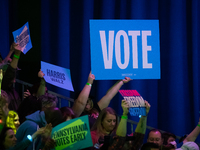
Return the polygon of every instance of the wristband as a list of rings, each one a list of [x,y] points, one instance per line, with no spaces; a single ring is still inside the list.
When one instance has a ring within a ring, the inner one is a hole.
[[[28,141],[29,139],[32,143],[32,136],[31,135],[27,135]]]
[[[128,116],[123,116],[122,114],[121,119],[128,119]]]
[[[85,84],[88,85],[91,87],[92,87],[92,84],[88,83]]]
[[[14,54],[13,57],[17,58],[18,59],[21,57]]]
[[[200,127],[200,124],[196,125],[199,127]]]

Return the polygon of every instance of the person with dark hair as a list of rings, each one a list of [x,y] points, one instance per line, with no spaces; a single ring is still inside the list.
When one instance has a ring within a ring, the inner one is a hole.
[[[38,73],[38,77],[40,80],[40,82],[36,82],[38,83],[33,84],[33,86],[28,89],[24,92],[24,98],[25,98],[31,95],[34,96],[38,97],[45,94],[46,92],[47,94],[46,82],[44,78],[44,74],[45,75],[41,70],[40,68],[40,71]]]
[[[159,150],[159,148],[158,144],[154,143],[149,142],[151,143],[149,143],[148,141],[147,143],[143,144],[141,148],[141,150]]]
[[[9,107],[10,110],[18,111],[17,110],[21,102],[21,99],[19,95],[15,89],[12,87],[13,83],[15,83],[16,73],[17,67],[21,52],[21,47],[18,45],[20,44],[12,43],[9,54],[10,53],[12,54],[14,52],[13,58],[11,62],[8,66],[3,79],[2,82],[2,89],[7,92],[8,95],[10,100]]]
[[[163,145],[166,145],[171,144],[175,146],[176,149],[177,147],[176,140],[176,136],[172,133],[168,132],[164,132],[163,134],[162,132],[163,140]]]
[[[31,95],[32,96],[29,96],[23,100],[19,106],[19,107],[17,112],[19,116],[19,120],[21,124],[26,120],[26,116],[27,116],[37,111],[41,111],[42,109],[42,104],[41,100],[37,100],[37,98],[36,97]]]
[[[49,107],[42,111],[37,111],[34,113],[26,117],[26,121],[20,125],[19,129],[17,131],[16,135],[17,139],[17,143],[18,143],[24,139],[28,138],[27,137],[27,135],[31,135],[35,132],[40,128],[45,126],[47,124],[51,123],[52,125],[52,127],[54,127],[59,124],[62,123],[63,119],[61,111],[60,112],[59,108],[53,107]],[[27,149],[28,150],[32,150],[34,146],[36,150],[38,150],[42,148],[42,145],[41,138],[37,138]]]
[[[47,134],[47,133],[51,132],[52,129],[51,124],[49,124],[45,127],[41,128],[31,135],[27,136],[28,137],[24,139],[18,143],[17,144],[17,139],[12,128],[8,127],[4,127],[2,130],[1,134],[0,135],[0,150],[22,150],[29,146],[32,142],[32,140],[36,139],[39,135],[43,135],[46,136]]]
[[[73,111],[70,107],[62,107],[61,109],[60,107],[61,114],[62,112],[63,120],[66,121],[76,118],[75,117],[75,115]]]
[[[148,135],[147,142],[151,143],[155,143],[159,145],[159,146],[163,145],[163,139],[161,131],[157,129],[154,129],[150,130],[150,131]]]

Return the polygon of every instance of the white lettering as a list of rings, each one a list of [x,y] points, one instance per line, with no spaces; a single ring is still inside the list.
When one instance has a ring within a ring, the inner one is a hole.
[[[142,31],[142,52],[143,64],[143,68],[152,68],[152,63],[148,63],[148,60],[147,51],[151,51],[151,46],[147,46],[147,36],[151,36],[151,31]]]
[[[129,42],[128,37],[125,31],[121,30],[117,32],[115,40],[115,53],[117,65],[118,65],[120,69],[126,69],[129,63],[130,52],[129,51]],[[124,64],[121,63],[121,52],[120,41],[120,37],[123,36],[124,42]]]
[[[133,62],[133,68],[138,68],[138,51],[137,40],[137,36],[140,36],[140,31],[128,31],[128,33],[131,37],[132,35],[132,48]]]
[[[138,46],[137,37],[140,36],[140,32],[139,30],[133,31],[132,30],[128,31],[128,34],[123,30],[119,30],[116,35],[115,38],[115,56],[116,62],[119,68],[121,69],[125,69],[128,67],[130,58],[130,52],[129,41],[128,35],[131,36],[132,38],[132,50],[133,64],[133,68],[138,69]],[[104,64],[104,68],[107,69],[112,69],[113,55],[114,35],[114,31],[112,30],[109,31],[108,38],[108,43],[107,45],[105,31],[100,29],[99,34],[100,32],[100,36],[102,51]],[[152,50],[151,46],[147,46],[147,36],[151,36],[151,31],[141,31],[142,33],[142,64],[143,68],[152,68],[152,63],[148,63],[148,51],[150,51]],[[122,62],[121,55],[121,44],[120,40],[121,36],[123,38],[124,46],[124,62]]]
[[[109,48],[108,46],[108,52],[107,50],[107,46],[106,42],[105,31],[98,31],[100,32],[100,36],[102,49],[103,55],[104,65],[105,69],[112,69],[112,65],[113,51],[114,35],[114,31],[109,31],[109,40],[108,44]]]

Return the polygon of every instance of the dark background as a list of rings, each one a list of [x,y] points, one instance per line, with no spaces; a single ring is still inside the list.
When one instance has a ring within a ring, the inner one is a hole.
[[[40,60],[56,65],[70,69],[75,93],[67,91],[48,84],[47,85],[48,89],[73,99],[76,91],[81,91],[87,81],[88,75],[90,71],[90,48],[89,25],[89,19],[158,19],[160,28],[160,46],[161,68],[161,80],[134,80],[124,85],[121,89],[136,89],[151,105],[151,109],[148,118],[147,125],[163,130],[168,131],[180,136],[184,134],[189,133],[194,129],[198,122],[199,118],[199,62],[200,22],[200,0],[132,0],[56,0],[0,0],[0,15],[1,19],[0,24],[0,52],[4,58],[8,54],[10,45],[13,41],[12,32],[19,28],[27,22],[29,23],[31,38],[33,47],[26,55],[22,54],[19,62],[19,66],[22,70],[18,73],[18,79],[34,84],[37,80],[37,73],[40,68]],[[116,81],[95,81],[93,85],[91,93],[99,100]],[[119,115],[122,111],[120,105],[122,97],[118,93],[111,102],[110,106],[116,110]],[[133,120],[138,121],[138,117],[128,117]],[[64,101],[62,105],[68,105]]]

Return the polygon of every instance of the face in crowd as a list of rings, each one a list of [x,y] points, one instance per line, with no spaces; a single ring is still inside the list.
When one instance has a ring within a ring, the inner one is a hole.
[[[147,142],[154,143],[158,144],[160,147],[163,143],[163,141],[161,133],[158,131],[150,131],[147,141]]]
[[[93,103],[92,99],[89,98],[87,101],[85,108],[85,111],[90,111],[93,107]]]
[[[3,144],[6,150],[7,149],[8,149],[15,146],[17,141],[17,140],[15,136],[14,131],[11,129],[7,130],[6,133],[5,140]]]
[[[102,122],[102,126],[105,132],[110,133],[112,130],[113,132],[114,127],[115,129],[116,123],[116,116],[112,114],[109,113],[108,112]]]

